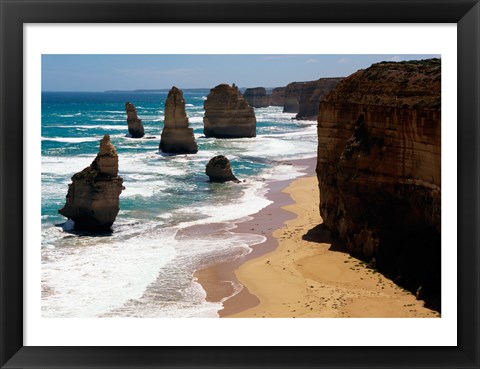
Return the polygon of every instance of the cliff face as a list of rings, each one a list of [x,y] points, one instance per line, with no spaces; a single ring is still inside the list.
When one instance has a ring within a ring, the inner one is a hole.
[[[204,119],[204,133],[206,137],[229,138],[256,137],[256,120],[253,108],[248,103],[243,97],[236,85],[220,84],[211,90],[204,103],[205,114]]]
[[[142,124],[140,119],[138,119],[136,108],[135,109],[134,105],[129,102],[125,103],[125,108],[127,116],[127,121],[129,134],[134,138],[140,138],[144,136],[144,128]]]
[[[317,172],[320,190],[320,211],[325,225],[336,235],[345,242],[350,253],[372,261],[380,271],[392,277],[396,282],[417,293],[418,297],[440,296],[441,163],[440,159],[441,109],[440,102],[441,70],[440,59],[394,63],[386,62],[375,64],[367,69],[358,71],[338,84],[335,89],[321,102],[318,120],[318,159]]]
[[[278,87],[273,89],[271,95],[268,96],[269,100],[269,105],[272,106],[284,106],[285,102],[285,95],[286,87]]]
[[[299,101],[302,90],[307,82],[292,82],[285,87],[285,94],[284,99],[283,112],[290,113],[298,113],[299,109]]]
[[[248,102],[250,106],[257,108],[265,107],[269,106],[269,99],[266,93],[266,89],[262,87],[258,87],[254,88],[247,88],[245,91],[243,95],[244,99]]]
[[[341,79],[342,78],[322,78],[315,81],[297,82],[293,82],[287,85],[285,89],[284,107],[283,112],[295,113],[299,113],[296,118],[299,119],[316,119],[318,112],[318,107],[320,99],[322,98],[332,90]]]
[[[72,182],[69,186],[65,204],[63,208],[58,210],[59,213],[74,221],[74,229],[98,232],[108,231],[114,222],[119,210],[119,196],[124,188],[122,178],[118,176],[118,157],[115,148],[111,142],[109,135],[105,135],[100,144],[100,150],[96,157],[90,166],[72,176]]]
[[[183,97],[183,92],[175,86],[173,86],[168,95],[165,104],[165,114],[164,127],[162,131],[159,148],[162,152],[169,153],[194,153],[198,152],[198,147],[196,143],[192,128],[189,128],[189,123],[185,108],[185,101]]]
[[[323,78],[316,81],[306,82],[302,88],[300,93],[298,105],[298,112],[295,119],[304,120],[316,120],[318,116],[320,102],[328,93],[332,91],[343,78]]]

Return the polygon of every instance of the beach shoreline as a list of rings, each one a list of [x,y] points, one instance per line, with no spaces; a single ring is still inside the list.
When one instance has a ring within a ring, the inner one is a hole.
[[[340,242],[331,238],[329,232],[323,228],[319,210],[318,183],[314,171],[316,161],[312,158],[304,176],[291,180],[270,184],[268,197],[274,202],[258,213],[253,215],[253,219],[239,224],[233,231],[239,233],[258,232],[268,238],[264,243],[254,246],[252,252],[245,257],[226,263],[221,263],[196,272],[195,276],[207,293],[207,301],[223,302],[224,308],[218,312],[220,317],[329,317],[374,317],[440,317],[437,312],[424,307],[424,302],[416,299],[414,295],[398,286],[381,274],[369,268],[360,260],[349,255]],[[242,291],[229,299],[228,290],[221,291],[218,286],[233,283],[243,284]]]
[[[206,301],[211,302],[223,302],[223,308],[218,313],[220,317],[225,317],[253,307],[259,303],[258,298],[249,292],[248,287],[244,286],[236,295],[234,285],[239,284],[235,272],[241,265],[249,260],[257,258],[273,251],[278,247],[278,240],[271,235],[275,230],[283,226],[285,221],[294,218],[295,214],[281,208],[292,203],[292,197],[281,191],[301,176],[292,179],[270,182],[268,186],[268,192],[266,196],[272,203],[251,216],[253,219],[236,224],[236,228],[231,231],[235,233],[250,233],[255,232],[267,238],[264,242],[251,247],[252,251],[248,254],[229,261],[224,261],[194,272],[194,278],[206,292]],[[311,176],[315,174],[316,157],[302,159],[286,162],[293,165],[306,167],[302,176]]]

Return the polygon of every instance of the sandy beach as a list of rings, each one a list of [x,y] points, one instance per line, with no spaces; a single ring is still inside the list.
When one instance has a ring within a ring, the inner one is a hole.
[[[222,301],[233,292],[230,281],[240,282],[245,287],[239,294],[223,302],[225,308],[219,312],[221,317],[371,317],[439,317],[437,312],[424,307],[424,303],[379,273],[369,268],[361,261],[346,253],[339,242],[330,238],[329,232],[323,229],[319,209],[319,194],[317,178],[313,174],[313,164],[305,177],[289,182],[280,182],[270,190],[269,196],[274,202],[247,222],[241,223],[235,232],[257,232],[267,237],[267,242],[259,245],[245,258],[222,264],[197,272],[196,276],[206,291],[208,301]]]

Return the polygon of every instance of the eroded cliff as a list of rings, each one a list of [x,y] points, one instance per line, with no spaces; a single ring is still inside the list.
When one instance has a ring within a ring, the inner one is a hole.
[[[320,212],[326,226],[337,236],[344,241],[350,253],[370,261],[381,271],[422,298],[438,298],[440,293],[441,167],[440,147],[441,123],[441,64],[439,58],[421,61],[377,63],[367,69],[358,71],[338,84],[335,89],[321,102],[318,120],[318,157],[317,172],[320,190]]]
[[[284,107],[283,112],[298,113],[296,117],[298,119],[316,119],[318,113],[319,101],[332,90],[341,79],[342,78],[322,78],[318,80],[302,82],[292,82],[285,87]]]
[[[100,150],[93,162],[86,168],[72,176],[72,182],[68,187],[65,206],[57,211],[74,222],[74,229],[96,232],[101,232],[108,231],[114,222],[119,211],[119,197],[123,189],[123,180],[118,174],[118,156],[115,148],[111,142],[109,135],[105,135],[100,143]]]
[[[204,103],[205,114],[203,119],[204,123],[204,133],[206,137],[229,138],[256,137],[256,121],[255,114],[253,109],[244,98],[235,84],[231,86],[227,84],[220,84],[211,90]]]
[[[189,127],[189,121],[185,109],[185,101],[182,90],[178,89],[177,87],[173,86],[168,95],[165,104],[165,114],[164,127],[161,134],[161,138],[159,148],[162,152],[168,153],[185,154],[192,154],[198,152],[198,146],[195,140],[193,129]]]
[[[268,101],[270,106],[284,106],[285,102],[285,97],[286,87],[276,87],[278,88],[273,88],[272,92],[268,97]]]
[[[319,109],[319,103],[328,93],[332,91],[343,78],[323,78],[316,81],[306,82],[300,91],[298,106],[298,112],[295,119],[304,120],[317,120]]]
[[[257,87],[253,88],[247,88],[243,94],[243,96],[250,106],[257,108],[265,107],[269,106],[269,99],[266,92],[266,89],[262,87]]]
[[[137,114],[137,110],[132,103],[128,102],[126,103],[125,104],[125,108],[127,116],[128,131],[132,138],[142,138],[144,135],[144,128],[142,124],[142,121],[138,118]]]

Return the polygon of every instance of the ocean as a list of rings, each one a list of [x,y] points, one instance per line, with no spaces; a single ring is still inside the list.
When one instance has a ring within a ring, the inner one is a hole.
[[[204,289],[193,279],[194,271],[224,260],[229,260],[250,252],[252,245],[260,245],[266,238],[257,234],[235,234],[235,224],[246,220],[270,203],[266,196],[270,182],[296,178],[304,174],[306,168],[290,160],[315,157],[317,148],[316,121],[293,121],[294,114],[282,113],[282,107],[255,108],[257,123],[257,137],[240,139],[205,138],[203,134],[203,104],[210,89],[184,90],[187,116],[199,147],[198,153],[190,155],[166,155],[158,150],[164,115],[164,103],[169,91],[147,92],[42,92],[42,245],[41,257],[42,269],[42,317],[217,317],[222,303],[206,302]],[[124,180],[125,189],[120,196],[120,210],[110,234],[95,235],[70,231],[70,224],[57,211],[63,206],[71,176],[90,164],[99,150],[99,143],[104,134],[109,134],[119,156],[119,174]],[[205,167],[211,157],[224,154],[231,162],[234,173],[241,183],[210,183],[205,173]],[[145,128],[145,137],[141,139],[129,138],[124,105],[128,101],[134,104]],[[238,293],[243,286],[237,285],[234,289]]]

